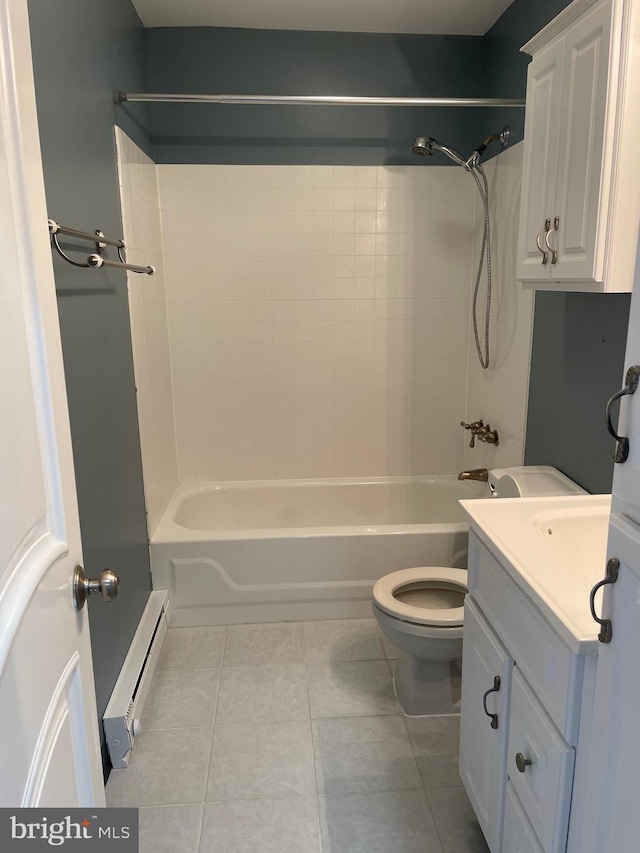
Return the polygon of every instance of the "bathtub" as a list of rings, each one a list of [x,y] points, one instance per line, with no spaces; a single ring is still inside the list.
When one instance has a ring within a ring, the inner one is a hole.
[[[452,476],[233,482],[179,486],[150,544],[153,588],[170,590],[173,626],[195,626],[312,619],[370,617],[371,588],[378,578],[392,571],[419,565],[466,566],[468,529],[457,501],[489,496],[486,484],[461,482]]]

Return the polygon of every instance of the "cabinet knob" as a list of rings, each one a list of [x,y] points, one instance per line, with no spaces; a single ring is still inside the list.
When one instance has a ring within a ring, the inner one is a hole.
[[[515,757],[515,762],[517,768],[520,773],[524,773],[526,771],[526,767],[532,764],[531,760],[526,758],[522,753],[518,752]]]

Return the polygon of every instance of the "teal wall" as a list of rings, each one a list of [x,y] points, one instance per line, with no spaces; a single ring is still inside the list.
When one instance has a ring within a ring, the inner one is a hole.
[[[485,94],[492,97],[511,98],[525,98],[527,68],[530,61],[530,55],[521,53],[520,48],[527,42],[569,4],[569,0],[515,0],[484,36],[485,52],[485,67],[484,76]],[[490,108],[485,111],[484,120],[487,126],[510,124],[513,144],[524,138],[524,110]]]
[[[96,596],[88,601],[99,717],[103,713],[148,596],[151,584],[125,273],[115,270],[76,269],[53,254],[71,426],[85,569],[94,578],[107,565],[120,572],[121,595],[109,605]],[[120,237],[121,226],[113,125],[116,120],[149,151],[145,107],[115,108],[112,91],[120,87],[147,89],[143,29],[129,0],[58,0],[54,3],[30,0],[29,6],[38,112],[48,214],[61,223],[87,231],[100,227],[107,236]],[[83,243],[82,251],[87,254],[89,244]]]
[[[319,95],[482,97],[483,91],[484,39],[480,37],[439,36],[203,28],[153,28],[146,31],[149,81],[153,92]],[[483,140],[482,109],[358,107],[202,105],[154,105],[151,109],[151,129],[158,163],[362,164],[417,163],[409,148],[417,135],[433,136],[469,154]],[[443,165],[450,162],[440,154],[429,161]]]
[[[604,413],[607,400],[622,385],[630,294],[589,294],[540,292],[536,296],[535,318],[526,443],[526,464],[552,464],[592,493],[608,493],[611,489],[615,443],[606,430]]]

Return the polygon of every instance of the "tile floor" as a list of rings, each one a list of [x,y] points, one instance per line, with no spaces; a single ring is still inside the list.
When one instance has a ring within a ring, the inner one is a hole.
[[[381,637],[374,620],[351,620],[171,629],[167,635],[142,719],[143,732],[137,742],[128,770],[113,771],[106,788],[109,806],[140,806],[141,853],[484,853],[488,851],[457,772],[459,723],[456,716],[404,718],[394,696],[391,675],[395,654],[393,646]]]

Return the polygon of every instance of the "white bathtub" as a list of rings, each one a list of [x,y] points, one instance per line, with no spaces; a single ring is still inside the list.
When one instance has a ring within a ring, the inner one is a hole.
[[[457,501],[490,496],[485,484],[458,481],[454,476],[240,482],[179,486],[150,544],[153,587],[170,591],[174,626],[190,626],[313,619],[369,617],[372,584],[381,576],[398,569],[422,565],[466,566],[468,530]]]

